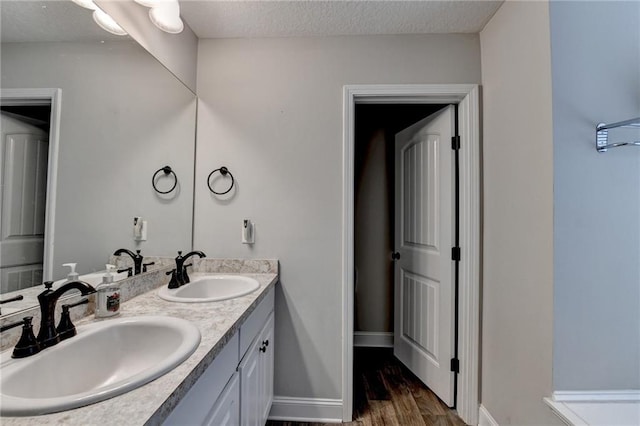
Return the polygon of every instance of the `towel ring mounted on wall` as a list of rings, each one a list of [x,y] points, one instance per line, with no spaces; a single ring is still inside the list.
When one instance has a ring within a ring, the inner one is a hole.
[[[228,169],[228,168],[223,166],[219,168],[212,171],[209,175],[207,179],[207,183],[209,190],[213,193],[217,195],[223,195],[229,193],[233,187],[235,182],[234,178],[232,174]],[[228,174],[231,179],[231,184],[227,190],[223,192],[216,192],[211,186],[211,185],[210,181],[213,174],[217,172],[221,172],[219,173],[223,176],[227,176]]]
[[[155,191],[160,194],[167,194],[171,192],[176,188],[178,181],[177,176],[170,166],[164,166],[155,172],[152,178],[152,185]],[[163,191],[159,190],[156,186],[156,178],[160,172],[164,172],[164,176],[172,174],[174,179],[174,183],[172,187],[167,191]]]

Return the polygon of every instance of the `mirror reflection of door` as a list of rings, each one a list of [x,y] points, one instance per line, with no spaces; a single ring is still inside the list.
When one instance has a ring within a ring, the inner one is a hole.
[[[0,294],[42,284],[48,160],[50,105],[27,105],[9,106],[3,105],[0,109],[1,120],[0,175]]]

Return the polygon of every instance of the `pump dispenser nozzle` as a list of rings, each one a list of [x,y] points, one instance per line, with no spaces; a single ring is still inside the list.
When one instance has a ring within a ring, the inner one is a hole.
[[[67,276],[67,280],[70,281],[78,281],[79,279],[79,274],[75,271],[77,264],[78,263],[66,263],[61,266],[65,266],[70,267],[70,271],[68,275]]]
[[[116,266],[111,264],[106,264],[106,273],[103,277],[103,283],[112,283],[113,281],[113,276],[112,271],[115,270]]]

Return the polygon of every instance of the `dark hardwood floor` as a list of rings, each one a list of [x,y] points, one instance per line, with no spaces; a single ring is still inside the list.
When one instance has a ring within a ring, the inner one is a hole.
[[[344,424],[354,426],[465,426],[464,422],[450,409],[443,403],[412,373],[393,357],[392,349],[382,348],[354,348],[354,421]],[[268,421],[266,426],[319,426],[324,424],[312,423]]]

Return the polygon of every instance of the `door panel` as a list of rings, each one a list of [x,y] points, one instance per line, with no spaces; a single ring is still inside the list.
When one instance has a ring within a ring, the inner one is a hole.
[[[257,338],[247,352],[239,367],[240,375],[241,408],[240,419],[242,426],[261,426],[262,414],[261,396],[262,382],[263,379],[260,367],[260,361],[259,342]]]
[[[2,291],[15,290],[32,286],[35,278],[42,277],[44,242],[46,195],[48,156],[48,134],[35,126],[2,114],[2,134],[0,154],[0,275]]]
[[[218,399],[207,419],[202,423],[208,426],[240,426],[240,381],[238,377],[238,373],[234,373],[222,394]]]
[[[454,106],[448,106],[397,134],[395,145],[396,179],[396,201],[395,249],[401,254],[395,266],[394,294],[395,298],[394,345],[394,354],[447,404],[453,406],[453,374],[450,370],[450,362],[453,352],[453,264],[449,254],[453,240],[453,227],[452,154],[449,146],[454,128]]]

